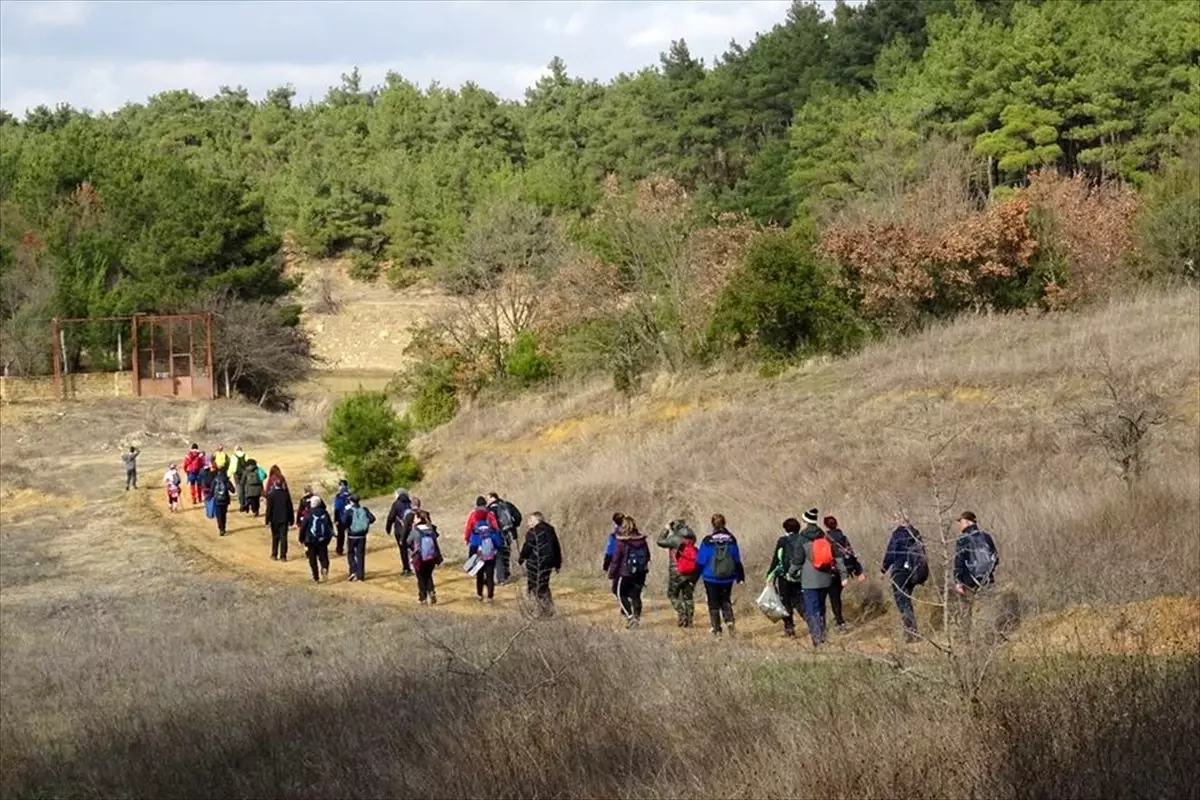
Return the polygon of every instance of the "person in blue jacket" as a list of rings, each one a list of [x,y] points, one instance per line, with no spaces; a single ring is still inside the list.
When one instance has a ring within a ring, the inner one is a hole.
[[[722,514],[714,514],[711,519],[712,531],[701,543],[697,556],[697,566],[705,587],[711,625],[711,632],[714,637],[720,637],[722,633],[722,616],[732,636],[734,633],[734,616],[731,598],[733,583],[744,583],[745,573],[736,538],[726,527],[726,520]]]
[[[621,529],[624,522],[625,517],[622,512],[615,512],[612,517],[613,527],[608,536],[604,553],[603,566],[603,570],[607,576],[610,572],[612,560],[616,552],[617,542],[617,536]],[[611,579],[611,592],[615,597],[618,593],[618,579]]]
[[[333,499],[333,519],[336,531],[336,555],[340,556],[344,555],[346,535],[349,522],[345,512],[348,506],[351,493],[348,483],[345,479],[340,479],[338,485],[338,490]]]
[[[484,602],[484,591],[485,585],[487,590],[486,602],[491,603],[494,598],[496,558],[504,544],[503,535],[486,519],[481,519],[476,522],[468,540],[469,556],[476,556],[483,562],[483,566],[476,574],[476,586],[477,598],[480,602]]]
[[[890,580],[894,599],[901,616],[905,642],[913,642],[919,640],[913,597],[915,590],[927,580],[929,575],[928,564],[921,533],[899,512],[894,519],[895,527],[888,542],[881,568],[881,575]]]

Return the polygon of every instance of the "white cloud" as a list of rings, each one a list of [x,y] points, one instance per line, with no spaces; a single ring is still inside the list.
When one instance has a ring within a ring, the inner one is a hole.
[[[783,19],[790,4],[787,0],[765,0],[761,2],[691,2],[647,4],[635,17],[639,26],[625,37],[626,47],[662,50],[669,46],[672,40],[686,39],[693,54],[708,59],[724,51],[730,40],[748,41],[758,32],[766,30]]]
[[[18,2],[11,0],[3,4],[15,13],[18,18],[29,25],[47,27],[65,27],[82,25],[89,16],[89,3],[84,0],[25,0]]]

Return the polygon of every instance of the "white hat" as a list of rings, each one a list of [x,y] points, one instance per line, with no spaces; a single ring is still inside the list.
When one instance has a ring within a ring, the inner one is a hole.
[[[316,508],[323,504],[323,500],[317,495],[313,495],[309,502],[311,508]]]

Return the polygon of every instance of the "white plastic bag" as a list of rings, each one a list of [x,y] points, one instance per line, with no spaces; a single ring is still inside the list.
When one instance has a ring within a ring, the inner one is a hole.
[[[783,620],[788,616],[788,612],[772,583],[767,583],[762,592],[756,600],[757,607],[771,620],[777,622]]]
[[[463,569],[469,576],[475,576],[483,567],[485,562],[476,554],[471,556],[464,562]]]

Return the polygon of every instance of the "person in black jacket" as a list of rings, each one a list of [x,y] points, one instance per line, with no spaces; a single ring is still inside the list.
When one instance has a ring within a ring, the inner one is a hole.
[[[402,577],[412,576],[413,572],[411,568],[409,548],[407,542],[414,518],[413,511],[413,502],[407,489],[400,488],[396,490],[394,502],[390,508],[385,523],[385,532],[394,536],[402,563]]]
[[[544,518],[540,511],[531,514],[531,524],[518,558],[518,565],[525,565],[526,571],[528,594],[536,601],[536,613],[540,616],[551,616],[554,610],[550,586],[551,573],[560,570],[562,565],[562,556],[560,544],[555,530]]]
[[[290,527],[296,520],[291,496],[285,481],[281,479],[273,483],[266,497],[265,522],[270,526],[272,543],[271,560],[287,561],[287,551],[288,547],[287,534]]]
[[[838,521],[835,516],[826,516],[823,520],[826,536],[832,543],[835,555],[843,559],[848,576],[862,582],[866,579],[864,568],[862,567],[846,534],[840,529]],[[840,633],[847,630],[843,613],[842,586],[841,581],[836,581],[830,585],[829,594],[830,605],[835,619],[836,628]]]

